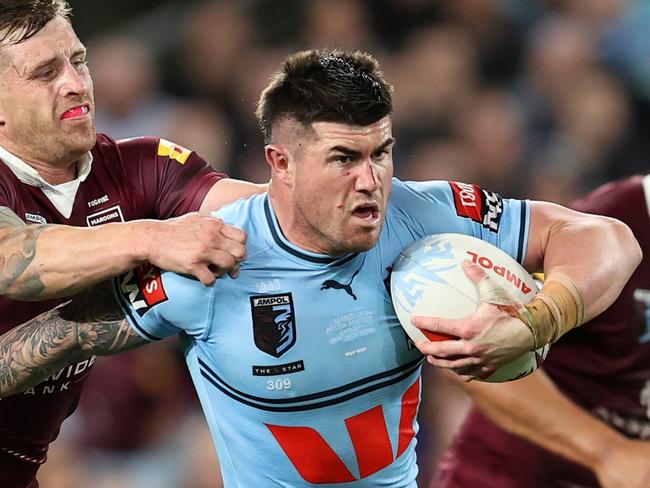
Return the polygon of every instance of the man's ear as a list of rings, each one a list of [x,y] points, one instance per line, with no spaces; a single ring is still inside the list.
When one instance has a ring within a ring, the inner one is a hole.
[[[293,178],[293,170],[290,164],[290,154],[286,146],[279,144],[270,144],[265,147],[265,158],[272,171],[272,178],[278,180],[286,182]]]

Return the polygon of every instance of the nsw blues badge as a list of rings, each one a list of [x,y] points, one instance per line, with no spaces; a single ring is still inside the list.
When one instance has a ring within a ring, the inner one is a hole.
[[[291,293],[279,294],[250,297],[255,346],[262,351],[277,358],[281,356],[296,343],[296,331],[294,307]]]

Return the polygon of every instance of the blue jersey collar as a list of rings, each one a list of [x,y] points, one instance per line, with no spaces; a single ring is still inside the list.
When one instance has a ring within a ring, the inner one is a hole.
[[[360,253],[352,253],[341,256],[332,256],[310,252],[299,248],[288,241],[282,232],[278,223],[277,218],[270,203],[270,196],[267,194],[264,201],[264,208],[266,220],[272,237],[274,241],[282,250],[300,259],[313,263],[338,266],[346,263],[355,258]]]

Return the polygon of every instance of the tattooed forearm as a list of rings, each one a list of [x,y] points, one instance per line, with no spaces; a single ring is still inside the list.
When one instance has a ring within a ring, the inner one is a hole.
[[[29,268],[36,255],[36,248],[39,235],[48,226],[42,225],[32,225],[28,226],[12,211],[6,207],[0,207],[0,228],[12,228],[9,233],[0,238],[0,295],[4,294],[11,289],[13,294],[30,298],[36,297],[44,290],[44,285],[39,276],[37,271]]]
[[[54,373],[67,365],[89,357],[94,354],[107,355],[134,348],[145,343],[131,328],[125,320],[112,298],[109,283],[103,283],[78,296],[65,306],[49,311],[22,325],[0,336],[0,398],[22,391],[44,380]]]
[[[78,359],[79,353],[76,338],[76,324],[60,320],[57,316],[59,311],[55,310],[44,314],[21,326],[11,330],[0,337],[0,397],[4,397],[24,390],[42,381],[55,372]]]
[[[115,301],[113,295],[110,282],[104,282],[81,293],[71,302],[61,309],[60,315],[62,319],[78,324],[77,335],[80,348],[85,351],[89,351],[93,354],[104,355],[113,354],[146,343],[132,329],[124,319],[124,315]]]

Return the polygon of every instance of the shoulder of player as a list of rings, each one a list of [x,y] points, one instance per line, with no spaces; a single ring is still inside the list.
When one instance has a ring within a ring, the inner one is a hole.
[[[117,140],[106,134],[98,133],[96,143],[93,149],[93,154],[105,154],[108,152],[117,152],[123,155],[132,156],[137,156],[149,160],[155,160],[159,155],[168,158],[178,155],[174,151],[180,152],[187,151],[189,154],[191,151],[165,139],[151,136],[142,136],[120,139]]]
[[[392,192],[388,203],[387,218],[390,219],[401,216],[407,217],[408,221],[418,217],[417,211],[424,204],[428,206],[443,205],[448,206],[451,202],[453,205],[453,196],[450,182],[442,180],[432,181],[404,181],[394,178]]]
[[[256,194],[246,198],[241,198],[229,204],[225,205],[218,210],[212,213],[213,216],[218,218],[231,225],[244,229],[248,234],[250,238],[258,228],[260,224],[266,220],[265,201],[267,197],[267,193]]]
[[[155,155],[161,139],[154,137],[143,136],[121,139],[114,139],[110,136],[102,133],[98,133],[95,145],[93,149],[93,153],[98,153],[102,154],[108,152],[131,153],[138,153],[144,151],[150,154]]]
[[[642,209],[646,210],[645,216],[650,215],[650,178],[638,175],[605,184],[595,189],[583,197],[571,203],[570,207],[583,212],[601,214],[617,218],[628,223],[643,214]]]
[[[440,199],[441,200],[449,200],[451,196],[451,182],[444,180],[420,181],[403,181],[393,177],[392,186],[392,190],[390,203],[394,206],[406,203],[410,199],[416,198],[420,199],[424,197],[430,200]]]

